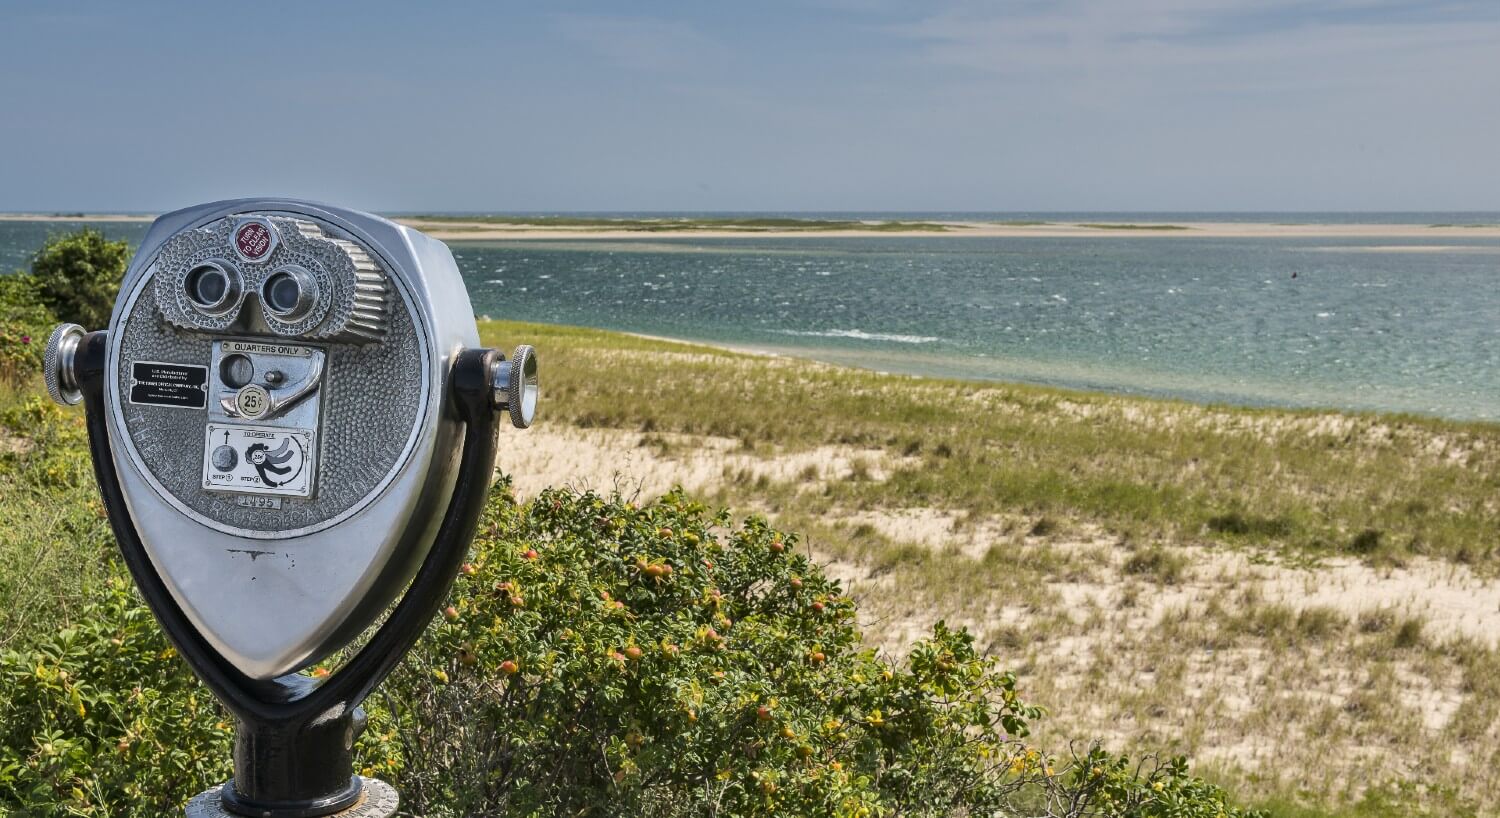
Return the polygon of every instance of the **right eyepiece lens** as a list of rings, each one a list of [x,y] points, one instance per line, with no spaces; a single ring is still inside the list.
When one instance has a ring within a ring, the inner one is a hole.
[[[191,271],[186,280],[185,285],[188,296],[197,305],[209,308],[219,306],[227,297],[229,290],[229,282],[228,277],[223,270],[212,266],[201,266]]]
[[[290,313],[299,306],[302,290],[300,282],[292,275],[288,273],[275,273],[267,282],[264,289],[265,299],[270,309],[278,313]]]

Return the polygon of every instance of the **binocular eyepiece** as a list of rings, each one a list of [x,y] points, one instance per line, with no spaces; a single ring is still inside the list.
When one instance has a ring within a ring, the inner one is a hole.
[[[195,671],[237,717],[236,779],[221,793],[225,807],[247,815],[325,815],[354,803],[363,784],[348,774],[349,743],[337,730],[357,731],[356,706],[410,646],[435,611],[465,553],[492,478],[501,416],[522,430],[533,423],[538,400],[537,358],[532,346],[518,345],[507,355],[483,348],[461,275],[447,246],[423,234],[370,214],[294,200],[260,198],[203,205],[162,216],[152,225],[128,269],[107,330],[93,332],[65,323],[49,337],[44,361],[47,393],[61,405],[85,403],[96,474],[125,560],[161,624]],[[348,644],[385,614],[385,620],[358,655],[325,684],[296,674]]]

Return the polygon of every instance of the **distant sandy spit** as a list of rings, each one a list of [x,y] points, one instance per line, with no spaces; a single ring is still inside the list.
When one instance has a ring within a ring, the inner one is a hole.
[[[947,229],[941,232],[926,230],[752,230],[688,229],[665,231],[559,228],[526,225],[510,226],[476,223],[398,220],[444,241],[565,240],[664,240],[690,238],[817,238],[880,237],[936,238],[995,237],[1033,238],[1122,237],[1181,238],[1438,239],[1500,239],[1500,224],[1468,227],[1391,224],[1286,224],[1207,222],[1178,222],[1170,224],[1134,223],[1102,226],[1079,223],[1054,223],[1018,226],[983,222],[940,222]]]
[[[942,225],[942,231],[876,229],[877,222],[871,222],[871,229],[817,229],[815,220],[809,219],[809,229],[732,229],[685,226],[681,229],[651,230],[518,224],[511,225],[480,221],[399,218],[395,220],[445,241],[508,241],[665,240],[687,238],[839,238],[880,236],[918,238],[1060,238],[1094,237],[1211,238],[1406,239],[1500,239],[1500,225],[1353,224],[1287,224],[1231,222],[1123,222],[1119,223],[932,221],[922,223]],[[123,214],[15,214],[0,214],[0,221],[63,222],[150,222],[154,216]],[[1405,251],[1419,248],[1381,247],[1382,251]],[[1456,250],[1463,246],[1430,247],[1434,251]]]
[[[155,215],[111,214],[42,214],[20,213],[0,213],[0,221],[45,222],[135,222],[148,223],[155,220]]]

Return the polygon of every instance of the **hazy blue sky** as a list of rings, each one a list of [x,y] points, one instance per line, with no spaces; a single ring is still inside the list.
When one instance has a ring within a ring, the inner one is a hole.
[[[1252,0],[1005,0],[518,3],[68,3],[0,1],[0,210],[163,209],[233,195],[284,193],[381,210],[1045,210],[1500,209],[1500,3]]]

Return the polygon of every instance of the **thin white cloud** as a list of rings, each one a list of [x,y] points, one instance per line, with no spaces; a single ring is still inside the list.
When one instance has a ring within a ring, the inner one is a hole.
[[[578,45],[623,68],[648,72],[681,71],[715,60],[724,53],[721,45],[686,22],[608,15],[584,14],[559,14],[552,18],[555,30],[566,40]]]
[[[1492,72],[1499,67],[1494,44],[1500,41],[1500,16],[1493,7],[1436,4],[1423,11],[1374,0],[1327,1],[1310,13],[1309,4],[1278,0],[1063,0],[1048,3],[960,4],[897,29],[919,45],[921,55],[929,61],[1043,84],[1084,74],[1121,78],[1198,70],[1247,72],[1273,77],[1299,71],[1305,81],[1315,83],[1344,71],[1346,77],[1381,81],[1382,69],[1416,58]],[[1212,78],[1186,76],[1190,84]]]

